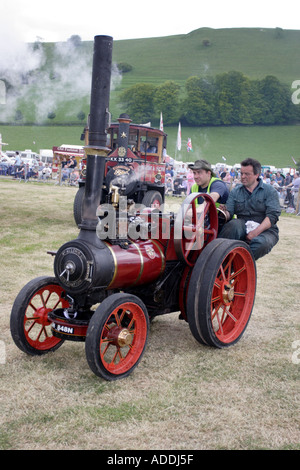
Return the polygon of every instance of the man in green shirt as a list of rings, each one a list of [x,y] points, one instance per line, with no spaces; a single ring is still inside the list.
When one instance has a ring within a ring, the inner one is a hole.
[[[255,159],[249,158],[241,162],[241,185],[237,185],[230,193],[226,203],[225,212],[227,221],[219,234],[219,238],[226,238],[246,241],[249,245],[254,257],[256,260],[270,252],[279,239],[279,232],[277,224],[281,211],[277,192],[271,185],[263,183],[263,181],[260,177],[261,173],[261,164]],[[237,217],[233,219],[234,213]]]

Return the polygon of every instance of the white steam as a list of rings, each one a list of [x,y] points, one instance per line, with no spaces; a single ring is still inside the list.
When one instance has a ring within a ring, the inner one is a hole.
[[[89,105],[91,85],[93,46],[89,47],[87,43],[69,40],[65,42],[53,44],[44,44],[39,43],[29,44],[19,41],[11,34],[4,38],[0,31],[0,79],[2,83],[2,95],[5,94],[0,101],[0,121],[5,122],[14,122],[17,112],[21,120],[37,123],[47,122],[49,116],[64,112],[63,117],[73,121],[79,120],[76,115]],[[113,65],[111,90],[120,83],[121,77],[116,66]],[[49,47],[47,57],[44,47]]]

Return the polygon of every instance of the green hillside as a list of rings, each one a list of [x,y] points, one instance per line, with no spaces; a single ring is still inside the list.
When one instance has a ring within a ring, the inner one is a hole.
[[[155,38],[114,41],[113,50],[113,60],[115,64],[124,63],[130,65],[131,71],[122,75],[114,73],[110,104],[113,119],[117,118],[120,113],[125,111],[118,104],[118,96],[123,89],[138,82],[145,82],[157,85],[169,80],[175,80],[184,89],[184,83],[192,75],[207,77],[234,70],[241,72],[252,79],[261,79],[268,75],[273,75],[289,86],[296,80],[300,80],[300,30],[264,29],[218,29],[202,28],[185,35]],[[0,79],[7,80],[11,86],[6,104],[0,103],[0,122],[59,124],[82,124],[89,110],[89,102],[93,48],[93,42],[81,42],[72,48],[69,43],[43,43],[35,46],[34,54],[38,46],[41,55],[39,68],[34,70],[20,70],[19,75],[23,78],[17,82],[14,74],[15,83],[10,72],[8,80],[0,60]]]
[[[202,76],[209,75],[215,76],[217,74],[233,70],[240,71],[251,78],[262,78],[267,75],[275,75],[279,80],[288,84],[300,77],[300,30],[260,29],[250,29],[246,28],[236,29],[218,29],[202,28],[185,35],[148,39],[116,41],[114,45],[114,61],[119,62],[129,62],[133,67],[133,71],[124,77],[124,85],[138,81],[149,81],[155,83],[171,79],[177,81],[185,81],[189,76],[196,75]],[[208,41],[208,45],[204,46],[204,41]]]

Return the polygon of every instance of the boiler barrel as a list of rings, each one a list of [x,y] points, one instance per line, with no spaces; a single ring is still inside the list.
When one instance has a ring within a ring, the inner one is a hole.
[[[107,242],[106,244],[112,255],[114,262],[114,275],[107,289],[120,288],[124,288],[139,285],[146,284],[156,279],[161,275],[165,268],[165,257],[159,243],[153,240],[139,241],[131,243],[127,249],[122,248],[118,245],[111,245]]]

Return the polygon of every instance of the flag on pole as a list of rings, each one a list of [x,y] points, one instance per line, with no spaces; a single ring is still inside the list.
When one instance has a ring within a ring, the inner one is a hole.
[[[180,121],[178,127],[177,143],[177,148],[180,152],[181,148],[181,126]]]
[[[189,151],[193,152],[191,138],[188,138],[187,145],[187,152],[191,152]]]
[[[162,112],[160,115],[160,130],[163,131],[163,121]]]

